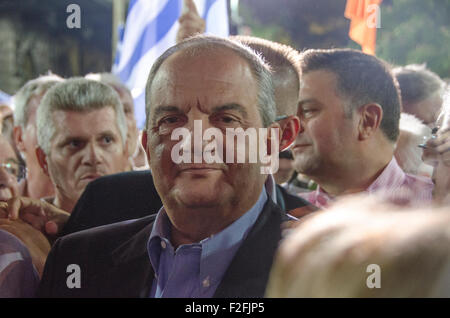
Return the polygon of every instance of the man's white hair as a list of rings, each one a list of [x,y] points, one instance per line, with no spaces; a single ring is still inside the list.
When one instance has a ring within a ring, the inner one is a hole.
[[[50,155],[51,143],[56,130],[53,120],[53,113],[59,110],[66,111],[87,112],[104,108],[105,107],[112,107],[115,112],[117,125],[122,138],[123,145],[125,145],[127,138],[127,126],[123,107],[118,95],[112,87],[97,81],[90,80],[83,78],[72,78],[51,87],[44,96],[38,109],[37,114],[37,135],[38,143],[46,155]]]
[[[424,144],[427,139],[431,137],[431,129],[419,119],[412,114],[402,113],[401,112],[399,128],[400,126],[400,135],[396,145],[395,156],[399,164],[406,173],[417,175],[429,175],[432,171],[432,167],[424,164],[422,158],[423,150],[419,146],[420,144]]]
[[[43,94],[50,88],[54,85],[60,82],[64,81],[64,79],[54,74],[47,75],[43,75],[29,81],[23,86],[19,90],[13,97],[14,113],[14,125],[22,127],[24,130],[28,122],[28,117],[29,105],[30,99],[34,96],[39,96]]]
[[[109,85],[116,89],[120,89],[126,92],[131,96],[132,96],[130,89],[124,84],[121,81],[117,76],[111,73],[103,72],[105,73],[90,73],[84,76],[87,79],[98,81]]]

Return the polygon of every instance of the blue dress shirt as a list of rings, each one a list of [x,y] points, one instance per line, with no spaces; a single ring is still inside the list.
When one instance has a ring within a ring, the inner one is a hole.
[[[235,254],[260,214],[268,198],[264,187],[257,201],[252,208],[222,231],[197,243],[181,245],[175,250],[170,242],[170,221],[163,207],[158,213],[153,226],[147,246],[148,253],[155,275],[149,297],[157,298],[168,297],[194,297],[207,298],[213,296]]]

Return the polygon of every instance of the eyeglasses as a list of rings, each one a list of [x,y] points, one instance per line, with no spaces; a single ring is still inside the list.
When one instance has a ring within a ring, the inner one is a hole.
[[[0,166],[2,168],[9,174],[17,178],[18,182],[19,181],[23,178],[25,178],[26,172],[26,168],[23,166],[17,163],[13,162],[8,162],[6,163],[1,163]]]

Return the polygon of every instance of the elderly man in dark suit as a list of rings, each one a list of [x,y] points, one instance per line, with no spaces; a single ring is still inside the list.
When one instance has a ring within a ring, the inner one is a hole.
[[[153,176],[155,187],[164,205],[156,215],[82,231],[60,238],[54,245],[47,261],[38,295],[46,297],[263,297],[274,253],[281,237],[280,223],[288,219],[284,212],[269,199],[264,184],[266,179],[261,158],[254,162],[250,161],[252,146],[251,138],[245,139],[245,162],[236,162],[237,154],[223,162],[205,160],[206,154],[215,158],[218,153],[226,154],[234,139],[220,140],[229,129],[244,131],[257,130],[258,146],[273,154],[291,144],[296,135],[284,134],[280,138],[276,132],[279,125],[275,122],[275,107],[271,75],[263,61],[246,47],[226,39],[211,37],[194,37],[171,48],[154,63],[146,89],[147,128],[143,138]],[[195,132],[181,141],[173,138],[173,131]],[[194,163],[179,160],[180,149],[190,155],[194,154]],[[71,268],[79,273],[79,281],[68,285],[70,273]],[[204,139],[197,143],[195,131],[199,122]],[[214,138],[209,139],[203,134],[212,128]],[[197,162],[198,146],[204,158]],[[194,141],[188,148],[184,147],[191,137]],[[212,143],[205,144],[206,138],[218,147],[209,147]],[[260,133],[270,127],[268,135]]]

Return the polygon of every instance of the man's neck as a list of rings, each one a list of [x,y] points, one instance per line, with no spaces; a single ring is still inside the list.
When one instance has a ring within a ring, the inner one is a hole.
[[[57,191],[55,197],[53,201],[53,205],[60,209],[61,209],[69,213],[71,213],[76,204],[76,201],[74,201],[65,197],[58,192]]]
[[[171,231],[170,238],[171,242],[175,248],[181,245],[188,244],[197,243],[204,239],[220,232],[244,214],[248,210],[242,211],[234,210],[232,211],[218,207],[206,209],[196,209],[194,213],[190,211],[185,214],[190,215],[198,215],[198,217],[191,217],[189,221],[185,220],[178,221],[174,220],[176,222],[171,221]],[[223,215],[234,216],[227,219],[227,223],[221,220]],[[204,217],[208,215],[213,216],[217,217]]]
[[[39,199],[45,197],[49,197],[54,195],[54,187],[51,181],[48,176],[43,173],[40,167],[36,167],[32,165],[29,165],[27,173],[26,195],[32,198]]]
[[[321,189],[333,197],[349,194],[357,193],[365,191],[377,179],[387,166],[392,159],[392,155],[390,158],[386,157],[377,161],[373,160],[369,161],[361,161],[361,166],[354,166],[354,167],[342,172],[339,176],[314,180],[319,184]]]

